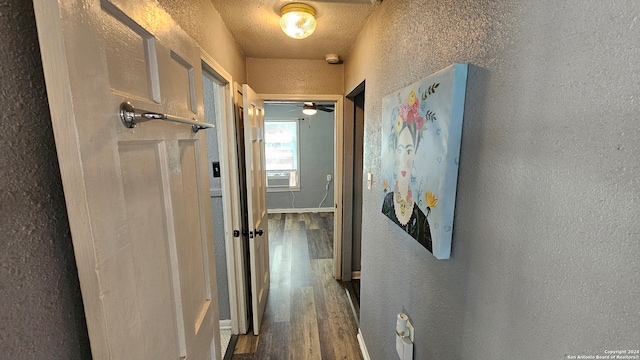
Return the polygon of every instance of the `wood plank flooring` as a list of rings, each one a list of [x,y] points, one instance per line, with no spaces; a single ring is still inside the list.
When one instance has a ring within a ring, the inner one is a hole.
[[[237,360],[255,359],[294,360],[316,359],[323,360],[363,360],[357,340],[357,327],[343,286],[333,278],[333,213],[305,213],[301,214],[269,214],[269,226],[271,285],[263,322],[259,337],[248,334],[239,336],[232,359]]]

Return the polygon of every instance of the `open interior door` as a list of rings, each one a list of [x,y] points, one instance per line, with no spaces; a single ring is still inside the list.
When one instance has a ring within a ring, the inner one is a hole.
[[[243,100],[245,144],[247,197],[248,213],[251,280],[253,323],[254,334],[258,335],[268,296],[270,280],[269,265],[268,222],[266,203],[266,175],[264,154],[265,150],[264,139],[264,107],[263,102],[249,86],[244,84],[242,88]]]
[[[155,1],[134,0],[35,0],[34,4],[49,103],[92,352],[93,359],[221,359],[211,215],[208,190],[206,137],[203,129],[198,132],[188,122],[204,123],[202,96],[200,53],[196,43],[180,29]],[[135,128],[127,126],[120,116],[138,123]],[[132,102],[134,109],[120,107],[124,102]]]

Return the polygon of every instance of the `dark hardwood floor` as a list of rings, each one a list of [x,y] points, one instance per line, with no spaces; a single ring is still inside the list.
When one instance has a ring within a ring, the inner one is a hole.
[[[332,258],[333,254],[333,213],[306,213],[302,214],[269,214],[269,227],[271,283],[267,306],[259,337],[251,334],[239,336],[232,359],[236,360],[253,359],[320,359],[324,360],[341,359],[362,359],[357,339],[357,326],[343,286],[333,278]]]

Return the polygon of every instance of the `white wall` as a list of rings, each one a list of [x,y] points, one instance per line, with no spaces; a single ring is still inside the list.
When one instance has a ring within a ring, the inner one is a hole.
[[[416,327],[415,359],[563,359],[566,354],[599,354],[612,349],[638,349],[640,345],[640,191],[640,100],[640,8],[636,2],[487,0],[384,0],[364,29],[345,64],[346,93],[366,78],[365,139],[365,172],[373,172],[374,191],[364,191],[363,216],[361,329],[372,360],[396,359],[393,337],[396,313],[405,310]],[[469,73],[451,260],[438,260],[380,213],[381,98],[456,61],[473,63]]]

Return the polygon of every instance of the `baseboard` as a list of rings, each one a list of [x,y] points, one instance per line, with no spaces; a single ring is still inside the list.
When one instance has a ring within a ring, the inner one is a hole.
[[[330,207],[326,207],[322,208],[293,208],[273,209],[269,209],[266,211],[270,214],[275,213],[308,213],[329,212],[334,212],[334,208]]]
[[[357,337],[360,347],[361,352],[364,360],[371,360],[365,344],[364,339],[360,330],[359,328],[358,331]]]
[[[232,323],[230,319],[228,320],[221,320],[219,321],[219,325],[221,330],[230,330],[232,327]]]
[[[353,280],[360,280],[361,278],[361,271],[352,271],[352,275],[351,276]]]
[[[360,324],[359,321],[359,305],[356,299],[355,300],[354,289],[351,283],[352,282],[345,282],[344,284],[346,293],[354,319],[359,329]]]

